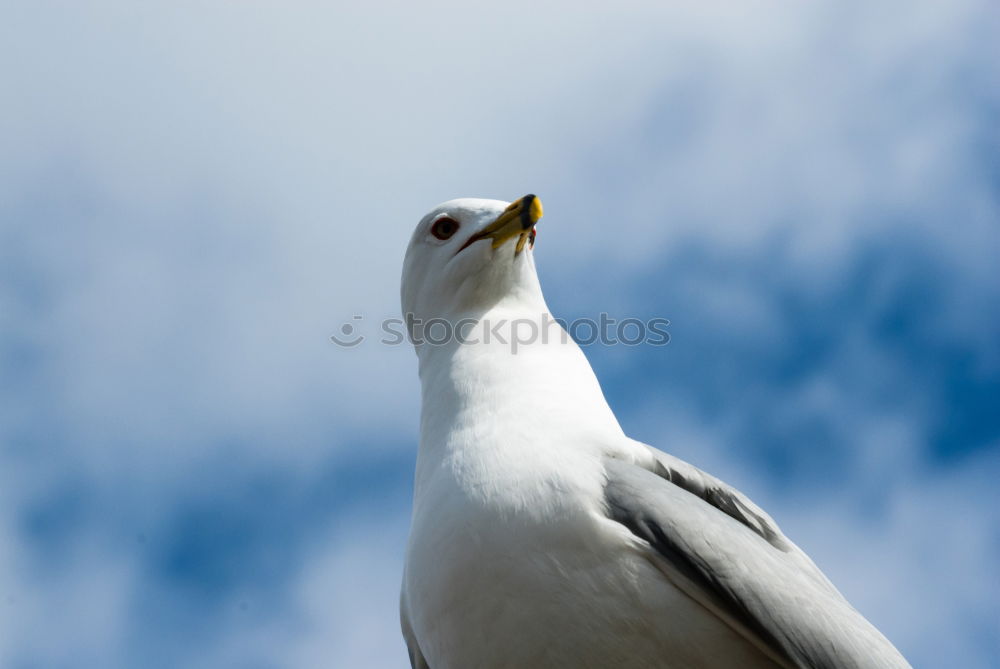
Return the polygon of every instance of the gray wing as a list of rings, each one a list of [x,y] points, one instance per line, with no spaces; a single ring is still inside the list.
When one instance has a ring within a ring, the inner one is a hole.
[[[605,497],[609,516],[649,544],[651,557],[669,580],[783,665],[797,669],[902,669],[910,666],[897,650],[834,588],[811,560],[781,533],[774,521],[741,493],[683,461],[649,448],[649,461],[634,463],[608,458],[605,463],[607,478]]]

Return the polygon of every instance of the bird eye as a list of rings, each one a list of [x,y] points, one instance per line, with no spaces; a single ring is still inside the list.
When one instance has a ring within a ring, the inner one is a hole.
[[[434,222],[430,232],[437,238],[445,241],[455,234],[459,228],[459,223],[450,218],[441,218]]]

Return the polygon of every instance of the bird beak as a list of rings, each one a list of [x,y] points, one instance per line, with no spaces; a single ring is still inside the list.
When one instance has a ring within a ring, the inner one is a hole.
[[[492,239],[492,248],[497,249],[513,237],[518,237],[514,255],[520,254],[526,244],[534,241],[534,227],[543,215],[543,209],[539,198],[532,194],[528,194],[509,205],[498,218],[472,237],[465,243],[460,251],[476,241],[486,238]]]

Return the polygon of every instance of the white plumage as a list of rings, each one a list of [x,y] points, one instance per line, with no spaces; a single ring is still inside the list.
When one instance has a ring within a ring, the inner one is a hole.
[[[402,280],[402,306],[409,319],[418,357],[423,399],[412,525],[401,597],[402,624],[413,666],[435,669],[550,668],[901,668],[909,666],[890,643],[846,602],[803,552],[788,540],[766,514],[736,490],[680,460],[626,437],[618,424],[583,353],[548,312],[536,274],[531,245],[541,205],[532,195],[511,204],[492,200],[455,199],[436,208],[418,224],[407,251]],[[446,337],[444,322],[458,327],[458,336]]]

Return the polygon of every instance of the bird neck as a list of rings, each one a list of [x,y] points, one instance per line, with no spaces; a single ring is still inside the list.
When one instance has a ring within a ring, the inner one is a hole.
[[[538,435],[555,434],[592,440],[596,436],[621,437],[621,429],[606,401],[597,380],[583,352],[543,304],[538,310],[502,303],[481,314],[459,314],[449,320],[462,334],[445,343],[433,344],[426,341],[417,345],[422,393],[421,432],[421,457],[437,460],[449,452],[476,444],[483,448],[534,448]]]

